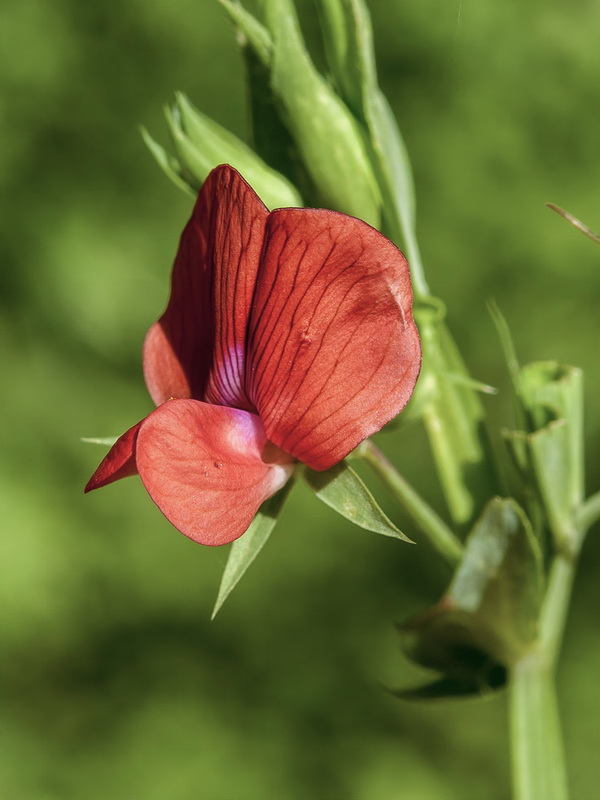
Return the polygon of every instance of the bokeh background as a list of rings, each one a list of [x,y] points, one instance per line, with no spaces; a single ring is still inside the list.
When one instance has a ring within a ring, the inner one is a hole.
[[[157,169],[138,135],[140,123],[166,143],[162,107],[179,88],[200,108],[242,136],[246,127],[242,65],[226,15],[214,0],[17,0],[3,4],[0,55],[1,318],[0,605],[0,797],[11,800],[472,800],[509,798],[505,698],[425,705],[403,704],[384,692],[379,684],[408,685],[423,677],[400,654],[393,625],[437,600],[449,576],[425,543],[412,547],[347,526],[301,490],[295,493],[268,547],[212,624],[208,621],[227,551],[201,548],[174,532],[133,478],[84,498],[81,489],[104,452],[78,437],[118,435],[152,408],[141,377],[140,350],[146,329],[165,306],[171,260],[191,203]],[[498,343],[484,303],[493,296],[507,316],[522,360],[554,358],[583,367],[587,377],[588,489],[600,487],[599,362],[600,249],[544,207],[551,200],[600,229],[599,4],[586,0],[454,0],[371,0],[381,82],[399,118],[414,165],[418,193],[419,235],[431,286],[448,303],[450,324],[476,378],[507,388]],[[575,592],[559,678],[573,798],[591,798],[600,778],[597,754],[600,654],[597,617],[599,548],[596,530],[587,542]],[[433,503],[441,502],[426,443],[418,425],[380,436],[382,444]],[[486,401],[494,427],[512,424],[507,392]],[[301,2],[306,35],[317,46],[315,15],[309,3]],[[382,493],[388,512],[411,534],[402,516]]]

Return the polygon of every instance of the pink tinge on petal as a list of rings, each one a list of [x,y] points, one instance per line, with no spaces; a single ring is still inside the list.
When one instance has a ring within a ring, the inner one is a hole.
[[[285,484],[294,469],[293,459],[267,441],[260,419],[254,414],[241,410],[184,399],[167,402],[161,405],[144,420],[137,438],[136,457],[139,474],[149,494],[169,521],[181,532],[195,541],[208,545],[221,545],[235,540],[246,531],[261,504]]]
[[[160,320],[149,331],[144,347],[144,372],[149,392],[157,405],[171,398],[191,398],[217,404],[253,410],[246,395],[244,382],[246,330],[263,243],[264,227],[269,212],[256,194],[237,172],[226,164],[211,172],[201,189],[190,220],[184,229],[173,269],[171,291],[167,308]]]
[[[247,391],[262,420],[268,439],[314,469],[321,470],[331,467],[400,412],[410,398],[420,370],[421,352],[418,334],[411,312],[412,297],[408,265],[401,252],[384,236],[360,220],[331,211],[302,209],[278,209],[269,216],[248,334]]]
[[[141,422],[133,426],[120,437],[111,448],[87,484],[84,491],[88,492],[111,483],[122,478],[137,474],[137,468],[135,460],[135,444]]]

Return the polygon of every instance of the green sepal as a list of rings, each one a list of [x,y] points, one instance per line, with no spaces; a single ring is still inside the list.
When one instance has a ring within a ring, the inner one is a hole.
[[[119,437],[118,435],[114,437],[80,437],[80,441],[86,443],[96,444],[110,447],[115,444]]]
[[[232,543],[228,559],[221,581],[211,619],[214,619],[223,604],[245,573],[267,541],[276,525],[286,500],[295,482],[293,478],[274,495],[262,504],[250,526],[243,536]]]
[[[257,56],[262,64],[266,67],[270,67],[272,58],[273,44],[271,37],[267,28],[263,25],[237,1],[231,0],[218,0],[228,14],[235,26],[243,46],[249,46]]]
[[[329,84],[316,70],[304,45],[292,0],[265,0],[264,5],[267,26],[273,42],[270,81],[284,124],[291,134],[302,157],[305,167],[320,195],[320,205],[359,217],[375,227],[380,228],[381,199],[359,122]]]
[[[330,469],[318,472],[305,467],[303,472],[306,483],[319,499],[342,516],[361,528],[380,534],[397,538],[412,543],[389,519],[381,509],[365,484],[355,471],[344,460]]]
[[[416,690],[399,690],[400,696],[454,696],[467,693],[478,693],[500,687],[506,669],[524,655],[536,641],[544,581],[541,551],[527,516],[513,499],[496,498],[490,501],[465,542],[465,553],[446,593],[434,607],[400,627],[403,648],[410,659],[423,666],[441,673],[441,677],[431,686]]]
[[[192,185],[183,173],[181,166],[178,160],[170,154],[150,136],[149,132],[145,128],[141,128],[141,133],[145,143],[159,166],[170,180],[180,189],[193,196],[197,193],[196,182]]]
[[[302,205],[302,200],[293,186],[285,177],[269,167],[252,149],[236,136],[195,108],[183,94],[178,93],[173,107],[167,110],[166,115],[179,168],[177,172],[197,191],[213,168],[219,164],[226,163],[236,168],[252,186],[269,209],[273,208]]]

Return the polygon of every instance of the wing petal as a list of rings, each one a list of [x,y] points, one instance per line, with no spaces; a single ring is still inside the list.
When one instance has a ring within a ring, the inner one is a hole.
[[[141,423],[137,423],[117,439],[87,484],[84,491],[86,492],[102,487],[122,478],[137,474],[137,469],[135,461],[135,444]]]
[[[171,398],[190,398],[252,410],[244,389],[245,335],[260,256],[268,211],[253,190],[235,170],[227,165],[221,165],[211,172],[201,189],[191,218],[182,235],[172,274],[171,293],[167,308],[158,322],[151,327],[144,344],[144,372],[149,392],[157,405]]]
[[[293,469],[293,461],[267,442],[260,420],[256,415],[240,410],[184,399],[164,403],[146,418],[137,437],[136,458],[139,474],[148,492],[163,513],[176,528],[191,539],[206,545],[221,545],[235,540],[246,531],[261,504],[285,484]]]

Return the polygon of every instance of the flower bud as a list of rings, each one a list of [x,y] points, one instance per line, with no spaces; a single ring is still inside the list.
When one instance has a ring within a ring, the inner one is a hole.
[[[264,35],[257,41],[256,30],[262,30],[256,20],[246,13],[239,15],[239,7],[221,0],[246,42],[269,71],[270,84],[280,117],[295,143],[309,176],[317,190],[320,204],[359,217],[378,229],[381,221],[381,198],[359,123],[343,101],[316,70],[304,46],[292,0],[267,0],[264,4],[266,25],[272,48],[263,46],[259,52],[258,43],[266,44]]]
[[[302,200],[295,188],[284,176],[269,167],[255,152],[236,136],[195,108],[183,94],[178,93],[173,107],[167,109],[166,113],[176,158],[170,157],[153,141],[148,142],[159,163],[172,179],[180,185],[184,183],[196,193],[212,169],[219,164],[226,163],[234,167],[253,185],[269,209],[281,207],[297,207],[303,205]]]

